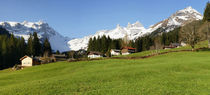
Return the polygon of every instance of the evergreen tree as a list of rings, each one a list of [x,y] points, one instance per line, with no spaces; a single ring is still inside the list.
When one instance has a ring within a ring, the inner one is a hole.
[[[57,49],[56,54],[60,54],[60,51],[58,50]]]
[[[45,57],[46,56],[48,56],[52,54],[52,51],[50,43],[47,38],[46,38],[43,44],[43,49]]]
[[[3,40],[2,43],[1,51],[3,52],[1,52],[2,56],[2,66],[3,64],[2,68],[3,68],[7,67],[6,63],[7,51],[8,53],[7,49],[8,51],[7,47],[6,40]]]
[[[210,5],[209,1],[206,5],[206,7],[204,13],[203,21],[207,21],[210,22]]]
[[[93,49],[93,42],[92,38],[90,38],[88,44],[88,51],[92,51]]]
[[[33,35],[33,43],[32,41],[33,45],[33,55],[36,56],[40,56],[42,53],[42,49],[40,41],[36,32],[34,32]]]
[[[29,56],[33,55],[33,38],[31,34],[30,35],[30,36],[28,40],[27,48],[26,51],[27,49],[27,53]]]

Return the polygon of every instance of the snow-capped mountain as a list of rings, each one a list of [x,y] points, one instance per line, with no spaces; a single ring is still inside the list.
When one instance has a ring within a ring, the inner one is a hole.
[[[162,32],[167,32],[171,31],[177,27],[182,26],[194,20],[200,20],[204,17],[201,14],[190,6],[186,8],[178,11],[170,16],[170,17],[164,20],[157,23],[158,24],[153,25],[147,29],[147,32],[150,33],[158,29],[158,28],[162,28],[165,30]]]
[[[12,33],[17,37],[22,37],[27,41],[29,37],[30,33],[33,34],[33,32],[37,32],[37,33],[39,37],[42,41],[46,38],[48,38],[50,43],[51,43],[51,46],[53,50],[66,51],[70,50],[70,49],[67,43],[70,39],[66,37],[64,37],[57,32],[46,23],[41,21],[37,22],[29,22],[25,21],[20,23],[21,22],[13,22],[7,21],[5,22],[0,22],[0,26],[6,29],[11,33]]]
[[[84,38],[70,40],[68,43],[70,46],[71,50],[87,49],[88,42],[90,38],[101,36],[106,35],[104,36],[108,36],[113,39],[117,39],[125,37],[127,35],[130,40],[131,38],[131,40],[139,36],[140,35],[146,34],[143,32],[146,30],[141,23],[137,21],[136,23],[132,24],[128,23],[127,27],[122,27],[119,25],[117,25],[115,29],[111,30],[103,30],[96,32],[96,34],[84,37]]]
[[[161,32],[168,32],[176,28],[177,27],[185,25],[185,24],[194,20],[199,20],[203,18],[201,14],[190,6],[186,8],[178,11],[172,15],[168,18],[162,21],[157,23],[157,24],[152,25],[147,29],[146,30],[140,22],[137,22],[133,24],[128,23],[127,27],[121,27],[119,24],[115,29],[109,30],[103,30],[96,32],[96,34],[84,37],[85,38],[74,39],[69,41],[68,43],[71,49],[72,50],[87,49],[87,47],[89,39],[95,37],[104,35],[108,36],[113,39],[116,39],[125,37],[127,35],[130,40],[132,40],[144,35],[147,34],[151,33],[160,28],[163,28],[164,31]]]
[[[46,38],[48,38],[51,44],[52,49],[54,50],[65,51],[72,50],[87,49],[88,42],[90,38],[95,37],[106,35],[113,39],[116,39],[123,38],[126,36],[131,40],[135,39],[142,36],[146,34],[149,34],[160,28],[161,28],[162,32],[168,32],[176,28],[177,27],[185,25],[185,24],[194,20],[199,20],[203,18],[201,14],[197,11],[191,7],[187,7],[187,8],[180,10],[173,14],[168,18],[153,25],[152,25],[147,29],[145,29],[143,25],[140,22],[136,21],[138,22],[132,24],[128,23],[127,27],[123,27],[119,25],[114,29],[110,30],[102,30],[97,32],[93,35],[90,35],[83,38],[73,39],[72,40],[66,37],[64,37],[57,32],[46,23],[41,21],[37,22],[29,22],[25,21],[20,23],[21,22],[8,22],[10,21],[4,22],[0,22],[0,26],[6,29],[11,33],[18,37],[23,36],[27,42],[30,33],[33,34],[33,32],[37,32],[39,37],[42,40]]]

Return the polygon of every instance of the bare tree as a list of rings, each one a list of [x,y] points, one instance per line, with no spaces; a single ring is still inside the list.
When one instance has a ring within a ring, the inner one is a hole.
[[[124,46],[128,46],[130,39],[129,41],[128,34],[126,33],[123,39],[122,45]]]
[[[199,42],[201,37],[200,38],[200,33],[198,31],[198,27],[196,27],[197,23],[195,20],[194,22],[192,22],[182,27],[180,32],[181,36],[181,40],[185,42],[191,46],[192,47],[192,51],[194,51],[195,45]]]
[[[156,50],[156,53],[159,53],[160,48],[161,50],[162,45],[161,44],[161,40],[160,36],[157,36],[154,40],[154,46]]]

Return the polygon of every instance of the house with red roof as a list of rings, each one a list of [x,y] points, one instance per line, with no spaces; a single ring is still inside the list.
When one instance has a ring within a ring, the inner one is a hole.
[[[136,51],[136,48],[128,47],[123,47],[121,50],[122,55],[127,55],[133,53],[137,52]]]

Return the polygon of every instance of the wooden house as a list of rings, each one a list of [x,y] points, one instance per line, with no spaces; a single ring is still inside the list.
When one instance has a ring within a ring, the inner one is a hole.
[[[122,55],[127,55],[133,53],[135,53],[136,49],[137,48],[127,47],[123,47],[121,50]]]
[[[26,67],[36,65],[40,65],[41,63],[39,59],[34,57],[30,57],[26,55],[24,57],[20,58],[21,64],[22,67]]]
[[[66,61],[67,59],[67,58],[66,54],[52,54],[52,59],[53,57],[54,61]]]
[[[168,49],[177,48],[181,46],[181,44],[177,43],[172,43],[168,46],[164,46],[163,49]]]

